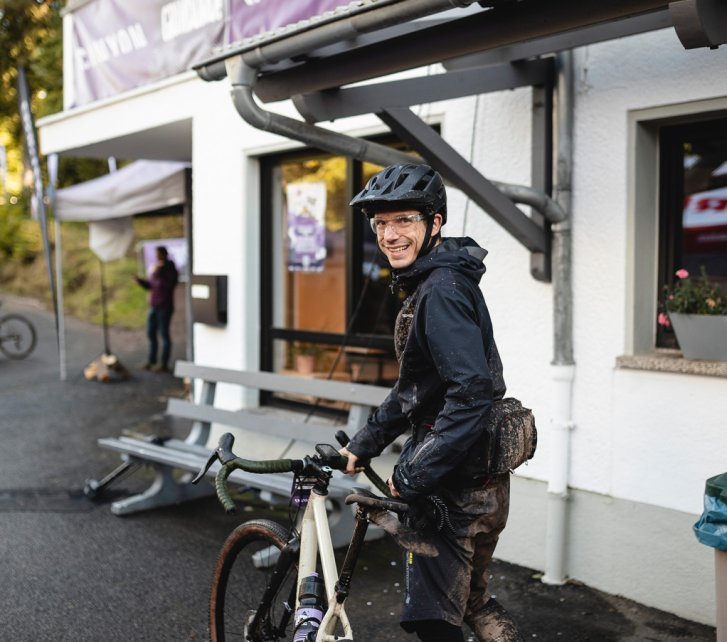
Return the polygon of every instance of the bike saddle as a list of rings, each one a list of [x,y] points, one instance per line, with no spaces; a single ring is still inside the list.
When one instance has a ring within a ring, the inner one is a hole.
[[[361,488],[353,488],[353,493],[347,496],[345,500],[346,504],[358,503],[359,505],[374,509],[368,515],[369,520],[393,537],[399,546],[405,549],[423,557],[435,557],[439,554],[435,543],[425,534],[418,533],[407,526],[391,513],[405,514],[409,508],[408,504],[402,500],[394,498],[385,498],[376,495],[367,489]]]
[[[354,503],[371,508],[386,510],[402,515],[407,512],[409,505],[404,501],[397,498],[389,498],[376,495],[366,488],[354,487],[351,494],[346,497],[345,502],[348,505]]]

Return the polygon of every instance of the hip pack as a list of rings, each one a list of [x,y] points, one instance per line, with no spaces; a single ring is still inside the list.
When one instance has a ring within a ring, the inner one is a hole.
[[[511,397],[493,401],[488,424],[489,433],[487,470],[489,475],[502,474],[513,470],[534,456],[537,444],[537,432],[533,413],[530,409],[523,407],[520,401]]]

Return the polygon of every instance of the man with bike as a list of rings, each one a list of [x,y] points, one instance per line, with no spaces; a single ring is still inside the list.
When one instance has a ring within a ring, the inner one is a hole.
[[[440,552],[434,559],[405,553],[406,591],[401,626],[424,642],[463,642],[462,621],[467,623],[480,640],[509,642],[522,640],[514,623],[502,607],[487,593],[488,569],[499,535],[506,523],[509,505],[509,474],[489,476],[486,469],[487,435],[486,427],[493,400],[503,398],[505,389],[501,362],[493,336],[492,323],[479,283],[485,271],[483,260],[487,252],[469,238],[442,238],[441,229],[447,219],[446,192],[440,175],[427,165],[393,165],[376,174],[350,204],[369,218],[379,247],[393,268],[392,285],[407,294],[395,323],[395,349],[400,368],[399,379],[384,402],[373,412],[367,423],[341,452],[349,458],[347,472],[353,474],[362,469],[356,463],[376,456],[400,435],[411,430],[389,483],[392,494],[411,503],[411,521],[418,527],[427,526]]]

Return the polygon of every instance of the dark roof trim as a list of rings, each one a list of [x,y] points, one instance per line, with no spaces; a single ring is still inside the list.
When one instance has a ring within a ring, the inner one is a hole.
[[[309,122],[328,121],[358,115],[379,112],[382,105],[388,108],[405,107],[461,97],[528,86],[544,85],[552,79],[552,57],[491,66],[373,84],[325,91],[294,97],[293,101],[299,113]]]
[[[363,46],[353,41],[345,51],[328,55],[325,49],[309,50],[307,60],[288,61],[288,69],[273,69],[259,65],[260,77],[256,85],[256,95],[265,102],[272,102],[303,94],[379,77],[405,70],[486,52],[499,62],[507,62],[565,50],[594,42],[672,26],[672,21],[665,0],[563,0],[548,2],[524,0],[513,7],[479,12],[462,18],[436,23],[426,28],[411,25],[409,32],[400,33],[393,38],[383,30],[379,39],[371,39]]]

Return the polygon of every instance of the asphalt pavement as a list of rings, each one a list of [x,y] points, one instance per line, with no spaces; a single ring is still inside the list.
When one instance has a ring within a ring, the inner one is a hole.
[[[109,501],[145,489],[151,476],[143,471],[120,482],[108,495],[93,503],[81,493],[86,479],[100,479],[119,463],[118,456],[97,446],[96,439],[128,432],[184,436],[190,426],[164,417],[167,398],[184,394],[183,382],[167,374],[155,374],[140,369],[147,345],[142,332],[111,331],[109,348],[132,373],[130,380],[107,383],[85,380],[82,369],[103,352],[103,335],[99,328],[75,319],[67,319],[67,380],[60,381],[53,317],[33,302],[2,295],[1,312],[22,312],[37,326],[39,340],[35,352],[23,361],[11,361],[0,355],[0,611],[0,640],[20,641],[166,641],[207,640],[207,598],[212,568],[227,533],[241,520],[256,515],[256,509],[227,517],[212,498],[119,518],[109,511]],[[653,642],[714,641],[715,630],[573,582],[560,587],[543,585],[537,571],[497,561],[492,565],[492,589],[518,622],[525,640]],[[397,625],[402,586],[399,550],[389,539],[368,542],[353,580],[353,593],[346,606],[359,642],[413,641]],[[173,354],[181,359],[184,348],[178,341]]]

